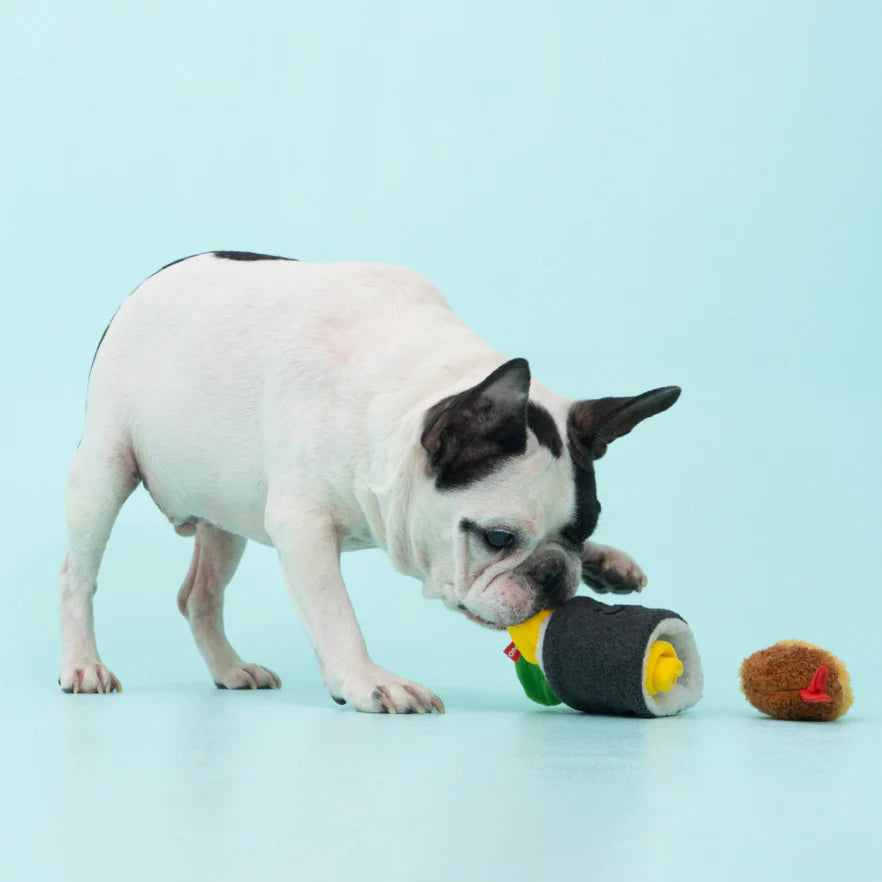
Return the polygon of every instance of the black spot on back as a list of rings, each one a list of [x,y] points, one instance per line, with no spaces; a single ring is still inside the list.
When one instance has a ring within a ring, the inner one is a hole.
[[[297,259],[244,251],[213,251],[214,257],[225,259],[239,261],[279,260],[285,260],[294,261]]]
[[[552,416],[543,406],[530,400],[527,406],[527,420],[528,426],[535,434],[540,444],[547,447],[557,459],[561,456],[562,449],[562,439]]]
[[[293,261],[297,259],[242,251],[216,251],[212,252],[201,252],[185,256],[172,261],[164,265],[147,277],[149,279],[166,269],[177,264],[203,254],[210,253],[219,258],[242,261],[269,260],[288,260]],[[89,374],[91,374],[98,352],[110,326],[109,322],[102,334],[95,351],[90,367]]]

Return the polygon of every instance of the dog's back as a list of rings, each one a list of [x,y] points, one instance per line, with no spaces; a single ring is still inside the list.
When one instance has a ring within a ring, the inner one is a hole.
[[[263,525],[267,471],[275,467],[276,445],[284,439],[284,456],[318,469],[326,457],[328,479],[345,482],[350,477],[334,474],[358,446],[351,434],[365,429],[368,407],[376,395],[402,384],[432,390],[456,356],[458,336],[467,335],[472,346],[478,338],[458,321],[437,289],[412,271],[378,264],[348,263],[316,264],[280,259],[236,259],[208,253],[177,261],[147,279],[119,308],[98,348],[90,377],[84,444],[97,439],[131,455],[134,468],[163,512],[177,525],[198,516],[260,541],[266,541]]]

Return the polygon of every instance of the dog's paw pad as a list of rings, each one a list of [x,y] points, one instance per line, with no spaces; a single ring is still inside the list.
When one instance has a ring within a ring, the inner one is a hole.
[[[64,692],[77,694],[86,693],[108,694],[115,691],[120,693],[122,689],[120,681],[105,665],[93,660],[81,660],[73,664],[64,666],[58,680],[59,685]]]
[[[637,563],[627,554],[617,549],[602,547],[602,551],[583,560],[582,567],[583,580],[597,592],[622,594],[642,591],[647,583],[647,577]]]
[[[277,689],[281,687],[281,680],[276,673],[260,665],[248,663],[240,663],[231,667],[215,685],[221,689],[239,690],[254,689]]]

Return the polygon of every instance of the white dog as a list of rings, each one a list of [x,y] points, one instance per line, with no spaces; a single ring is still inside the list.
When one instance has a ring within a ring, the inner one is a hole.
[[[611,441],[675,402],[680,389],[670,386],[635,397],[572,402],[531,381],[527,361],[505,357],[460,323],[436,288],[411,271],[377,264],[314,264],[243,252],[211,252],[176,261],[150,277],[122,304],[98,346],[89,381],[85,430],[68,471],[66,498],[69,549],[60,575],[62,644],[60,686],[67,692],[112,692],[121,684],[100,660],[93,628],[92,601],[102,554],[121,505],[141,481],[180,535],[195,535],[194,556],[177,600],[217,686],[224,688],[278,688],[281,680],[270,670],[241,660],[223,633],[223,595],[249,539],[276,547],[288,588],[319,660],[324,681],[334,701],[372,712],[444,711],[433,693],[372,663],[339,571],[341,551],[382,546],[398,570],[422,580],[424,592],[486,627],[502,629],[573,597],[582,578],[599,591],[640,591],[647,579],[625,553],[588,541],[599,516],[593,465]]]

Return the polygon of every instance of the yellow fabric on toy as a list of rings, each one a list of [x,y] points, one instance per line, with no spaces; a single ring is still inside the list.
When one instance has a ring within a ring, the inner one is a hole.
[[[540,629],[542,622],[551,615],[551,610],[543,610],[523,623],[509,627],[508,631],[515,645],[525,660],[534,665],[538,665],[536,652]]]
[[[669,692],[675,685],[679,677],[683,672],[683,664],[679,659],[673,645],[666,641],[654,641],[650,649],[647,662],[645,678],[645,686],[648,693],[653,696],[659,692]]]

